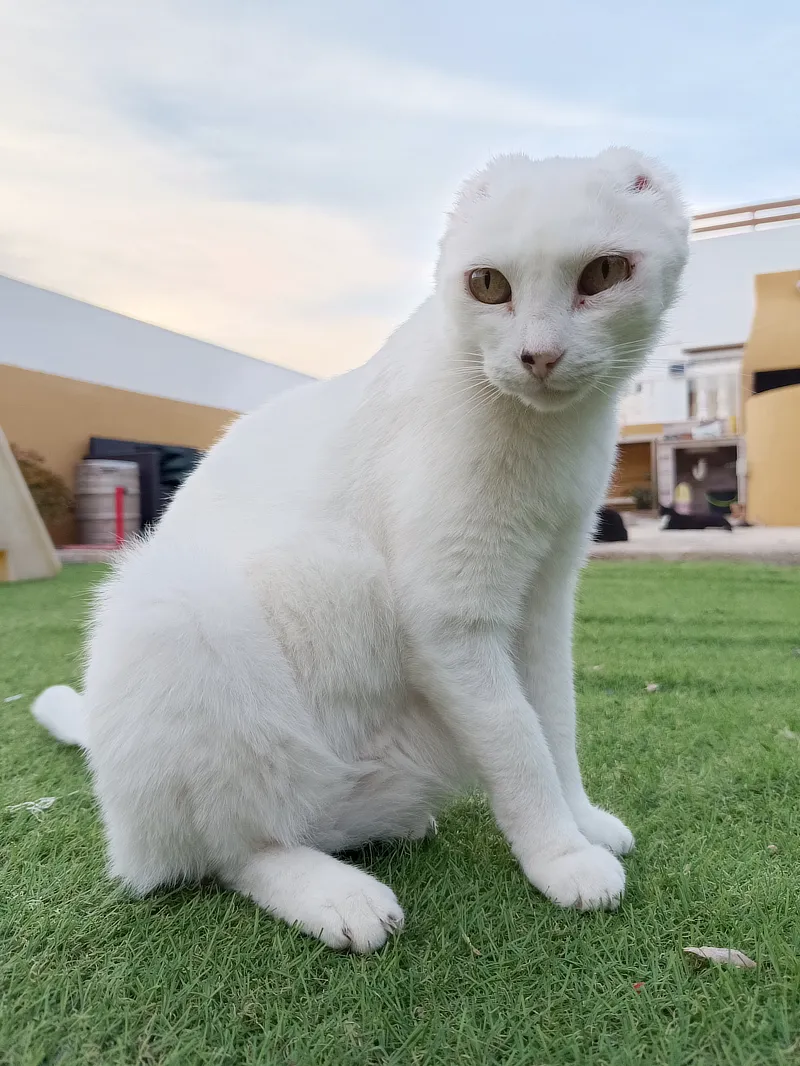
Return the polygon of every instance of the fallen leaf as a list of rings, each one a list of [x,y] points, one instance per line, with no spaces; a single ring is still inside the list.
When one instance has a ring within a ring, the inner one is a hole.
[[[56,801],[56,797],[43,797],[36,801],[27,801],[22,803],[11,805],[6,807],[7,812],[15,812],[25,810],[35,815],[39,815],[46,810],[50,809]]]
[[[777,734],[780,738],[788,740],[800,740],[800,734],[797,733],[786,727]]]
[[[11,703],[19,700],[23,698],[24,694],[21,693],[7,697],[2,701],[5,703]]]
[[[767,851],[772,854],[776,854],[779,850],[777,845],[773,844],[769,844],[767,847]]]
[[[633,984],[633,988],[635,992],[640,993],[645,986],[645,982],[640,981]]]
[[[601,665],[595,665],[591,667],[593,671],[599,671],[603,668],[602,667]]]
[[[655,683],[651,683],[646,686],[646,690],[650,693],[653,693],[659,690],[659,685]]]
[[[481,956],[481,951],[474,946],[471,941],[469,937],[466,933],[462,933],[462,936],[465,942],[472,951],[475,956]]]
[[[705,966],[710,962],[748,969],[756,967],[757,963],[737,949],[704,946],[702,947],[688,947],[683,949],[685,954],[692,956],[692,960],[698,965]]]

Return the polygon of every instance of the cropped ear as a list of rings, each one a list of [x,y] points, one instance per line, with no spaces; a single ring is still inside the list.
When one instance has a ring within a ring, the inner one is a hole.
[[[671,173],[656,160],[634,150],[623,147],[612,147],[601,153],[598,159],[618,180],[621,185],[633,194],[652,193],[671,201],[677,205],[681,203],[681,196],[677,181]]]
[[[481,201],[489,198],[489,183],[486,167],[463,182],[457,194],[455,204],[449,215],[451,222],[466,221],[470,216],[475,205]]]
[[[459,191],[454,208],[450,215],[451,222],[463,221],[469,218],[477,204],[491,198],[493,191],[517,180],[532,164],[530,158],[521,153],[497,155],[483,168],[475,173],[463,183]]]

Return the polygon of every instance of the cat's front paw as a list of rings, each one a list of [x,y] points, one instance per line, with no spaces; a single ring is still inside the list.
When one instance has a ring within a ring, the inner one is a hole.
[[[621,820],[612,814],[598,807],[589,806],[575,815],[580,832],[592,843],[604,847],[616,855],[628,854],[635,846],[634,836]]]
[[[533,885],[555,903],[563,907],[572,907],[580,910],[603,909],[613,909],[617,907],[624,891],[625,883],[625,873],[619,861],[603,846],[589,845],[552,859],[539,859],[526,867],[526,872]]]

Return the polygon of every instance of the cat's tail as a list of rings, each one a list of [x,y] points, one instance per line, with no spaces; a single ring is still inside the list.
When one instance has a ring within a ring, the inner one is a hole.
[[[56,739],[65,744],[88,748],[88,725],[84,697],[73,689],[65,685],[58,685],[46,689],[35,700],[31,709],[34,718],[50,732]]]

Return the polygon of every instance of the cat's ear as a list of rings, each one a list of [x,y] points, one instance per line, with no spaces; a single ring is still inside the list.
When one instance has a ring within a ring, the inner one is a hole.
[[[482,169],[462,183],[456,198],[455,204],[450,214],[450,219],[454,222],[465,221],[471,216],[474,206],[480,202],[489,198],[489,182],[486,169]]]
[[[493,192],[519,180],[532,165],[530,158],[521,153],[497,155],[482,169],[474,174],[463,183],[457,196],[456,203],[450,217],[452,221],[462,221],[470,218],[476,206],[483,201],[491,199]]]
[[[598,157],[602,164],[614,173],[616,179],[625,190],[633,194],[651,193],[678,204],[681,198],[677,182],[673,175],[656,160],[634,150],[623,147],[613,147],[604,152]]]

